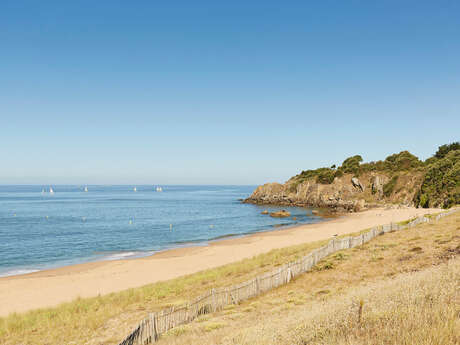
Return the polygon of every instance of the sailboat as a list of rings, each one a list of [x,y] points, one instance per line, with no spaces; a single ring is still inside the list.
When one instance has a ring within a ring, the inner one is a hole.
[[[156,191],[158,192],[162,192],[162,190],[163,192],[162,187],[156,187]]]
[[[137,192],[137,188],[135,186],[133,190],[135,192]]]
[[[50,185],[49,192],[50,194],[54,194],[54,191]]]
[[[84,192],[88,192],[88,188],[86,185],[84,188]]]

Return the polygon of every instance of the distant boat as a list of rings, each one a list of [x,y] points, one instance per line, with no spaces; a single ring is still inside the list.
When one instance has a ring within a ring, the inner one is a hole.
[[[137,192],[137,188],[135,186],[133,190],[135,192]]]
[[[42,192],[40,193],[44,194],[46,192],[45,189],[42,189]]]
[[[162,190],[163,192],[162,187],[156,187],[156,191],[158,192],[162,192]]]
[[[84,192],[88,192],[88,188],[86,185],[84,188]]]
[[[50,185],[49,192],[50,194],[54,194],[54,191]]]

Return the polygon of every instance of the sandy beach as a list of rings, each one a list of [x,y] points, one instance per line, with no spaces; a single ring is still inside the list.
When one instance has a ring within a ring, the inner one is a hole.
[[[397,222],[425,214],[439,212],[439,209],[425,209],[403,208],[401,209],[374,209],[344,216],[322,223],[296,226],[292,228],[256,234],[239,238],[227,239],[214,242],[206,246],[179,248],[158,253],[150,257],[127,260],[93,262],[32,273],[24,275],[0,278],[0,316],[5,316],[13,312],[22,312],[33,309],[54,306],[81,297],[89,297],[106,294],[173,278],[226,264],[263,253],[273,249],[330,238],[335,234],[341,235],[392,222]]]

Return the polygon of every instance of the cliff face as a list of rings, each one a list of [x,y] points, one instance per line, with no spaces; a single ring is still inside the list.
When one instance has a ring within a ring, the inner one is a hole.
[[[245,202],[257,204],[267,204],[291,206],[299,206],[321,208],[326,208],[338,212],[351,212],[389,203],[397,203],[407,205],[413,205],[413,200],[423,181],[423,174],[415,172],[401,174],[395,179],[384,173],[371,172],[360,175],[358,179],[351,174],[345,174],[340,177],[335,177],[332,183],[328,184],[319,183],[313,178],[301,181],[294,177],[284,184],[274,183],[268,183],[258,187]]]
[[[460,203],[460,141],[440,146],[435,154],[423,162],[406,150],[391,155],[380,161],[364,163],[361,155],[355,155],[344,160],[341,166],[324,167],[313,170],[306,170],[293,177],[284,184],[272,183],[259,186],[245,202],[250,203],[301,206],[320,208],[328,208],[334,212],[356,211],[366,208],[390,203],[394,204],[413,205],[419,207],[439,207],[448,208]]]

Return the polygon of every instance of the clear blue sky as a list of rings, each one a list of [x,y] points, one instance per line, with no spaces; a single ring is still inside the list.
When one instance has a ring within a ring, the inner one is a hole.
[[[301,170],[339,163],[350,155],[361,154],[366,161],[380,159],[392,153],[407,149],[422,158],[428,158],[440,144],[460,140],[460,1],[168,1],[2,1],[0,6],[0,184],[21,183],[44,184],[74,183],[79,184],[258,184],[268,181],[284,181]]]

